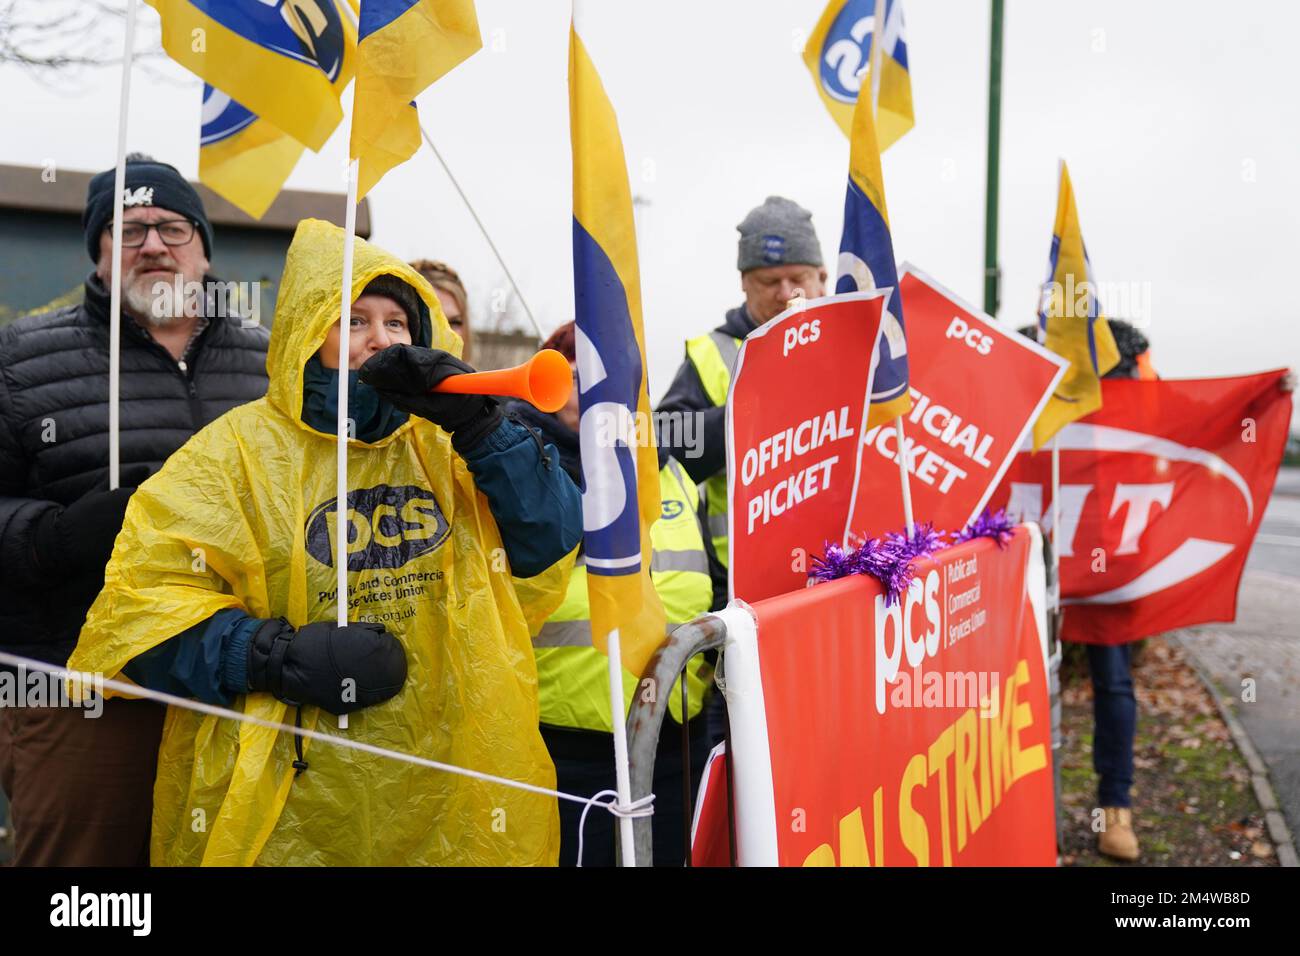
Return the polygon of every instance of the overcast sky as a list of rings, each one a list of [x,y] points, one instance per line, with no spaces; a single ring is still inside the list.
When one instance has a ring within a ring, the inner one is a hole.
[[[1286,289],[1300,254],[1300,64],[1294,53],[1300,6],[1279,1],[1008,0],[1006,6],[1000,230],[1004,322],[1030,322],[1048,253],[1056,199],[1058,157],[1069,164],[1096,278],[1132,291],[1131,303],[1145,308],[1156,368],[1167,377],[1230,374],[1300,364],[1300,307]],[[640,255],[653,397],[661,395],[682,355],[682,339],[718,324],[725,310],[739,303],[735,224],[768,194],[783,194],[811,208],[827,261],[833,264],[841,225],[848,143],[819,101],[799,52],[825,0],[588,0],[587,43],[619,116],[633,191],[650,203],[640,213]],[[545,329],[572,317],[570,162],[566,88],[568,0],[478,0],[484,48],[418,99],[423,121],[492,233]],[[982,299],[989,4],[978,0],[904,0],[917,126],[884,156],[895,252],[977,305]],[[13,68],[0,69],[0,161],[90,169],[111,166],[115,142],[118,74],[110,69],[91,75],[74,94],[52,92]],[[375,242],[404,257],[441,257],[462,271],[481,312],[503,279],[495,260],[430,152],[424,148],[371,192]],[[154,67],[178,82],[162,84],[135,73],[128,142],[196,176],[200,82],[169,63]],[[340,190],[346,140],[337,133],[319,155],[306,154],[288,186]],[[156,24],[155,12],[141,3],[142,18]]]

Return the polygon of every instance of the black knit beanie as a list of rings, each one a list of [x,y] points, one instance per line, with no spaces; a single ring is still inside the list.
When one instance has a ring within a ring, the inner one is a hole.
[[[125,168],[126,193],[124,206],[154,206],[166,209],[194,222],[198,228],[207,258],[211,259],[213,240],[212,229],[201,200],[196,190],[174,167],[145,156],[133,155],[127,157]],[[92,262],[98,262],[101,234],[112,219],[114,210],[113,193],[116,169],[109,169],[93,176],[89,185],[83,220],[87,249]]]
[[[369,282],[362,291],[361,295],[378,295],[386,297],[397,303],[406,313],[409,326],[414,332],[411,338],[415,344],[425,347],[429,347],[431,340],[431,323],[426,320],[427,310],[415,289],[398,277],[386,274],[378,276]]]

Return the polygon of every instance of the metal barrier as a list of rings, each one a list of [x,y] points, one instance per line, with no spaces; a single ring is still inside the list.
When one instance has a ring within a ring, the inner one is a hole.
[[[669,706],[671,690],[692,657],[710,649],[721,649],[726,640],[726,629],[723,620],[709,613],[676,628],[651,658],[642,679],[651,679],[655,688],[667,688],[668,692],[649,695],[635,694],[627,721],[631,800],[636,801],[652,792],[655,759],[662,725]],[[651,866],[653,862],[652,816],[634,819],[634,846],[637,866]]]
[[[671,689],[691,658],[697,654],[712,649],[722,650],[726,640],[726,624],[714,614],[707,614],[677,628],[649,661],[643,679],[652,679],[655,687],[669,687],[670,693],[634,696],[627,723],[631,800],[636,801],[652,792],[655,759],[663,721],[668,709]],[[1063,820],[1061,808],[1062,772],[1062,709],[1060,671],[1063,646],[1060,639],[1062,612],[1050,538],[1043,533],[1043,554],[1047,577],[1047,608],[1048,672],[1057,846],[1061,845]],[[653,816],[634,819],[634,848],[638,866],[653,866]]]

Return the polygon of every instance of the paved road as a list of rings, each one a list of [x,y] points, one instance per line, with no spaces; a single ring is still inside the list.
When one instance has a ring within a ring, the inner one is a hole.
[[[1241,722],[1267,768],[1279,804],[1294,838],[1300,838],[1300,469],[1283,469],[1247,564],[1239,597],[1236,623],[1208,625],[1179,632],[1183,642],[1217,684]],[[1247,680],[1253,680],[1254,701],[1249,698]]]
[[[1300,468],[1284,468],[1279,474],[1272,498],[1267,508],[1247,564],[1247,570],[1261,570],[1300,579]]]

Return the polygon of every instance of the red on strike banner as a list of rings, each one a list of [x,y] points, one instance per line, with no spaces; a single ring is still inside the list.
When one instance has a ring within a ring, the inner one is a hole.
[[[958,530],[979,515],[1067,367],[1068,361],[1006,328],[963,301],[920,270],[905,263],[899,285],[906,308],[910,383],[914,406],[902,422],[915,520],[932,523],[939,530]],[[899,452],[896,426],[891,422],[866,432],[854,513],[849,527],[855,541],[901,530],[905,524],[898,462]]]
[[[809,549],[820,550],[825,541],[843,543],[855,485],[882,313],[889,291],[840,295],[812,300],[788,311],[751,333],[742,344],[733,374],[726,410],[731,597],[754,601],[806,586]]]
[[[1065,640],[1117,645],[1193,624],[1234,620],[1240,575],[1270,496],[1283,453],[1292,409],[1291,396],[1279,389],[1282,370],[1246,376],[1214,379],[1149,381],[1103,380],[1103,409],[1059,431],[1061,525],[1058,533]],[[1021,451],[993,501],[1021,520],[1052,524],[1050,450]]]
[[[915,581],[900,601],[887,605],[879,582],[862,576],[831,582],[752,605],[752,617],[736,607],[721,612],[727,623],[727,696],[733,753],[738,861],[741,865],[826,866],[1054,865],[1056,849],[1045,625],[1045,574],[1038,528],[1022,525],[1004,550],[988,539],[977,539],[918,562]],[[699,807],[693,859],[718,865],[729,857],[725,791],[715,773]]]

